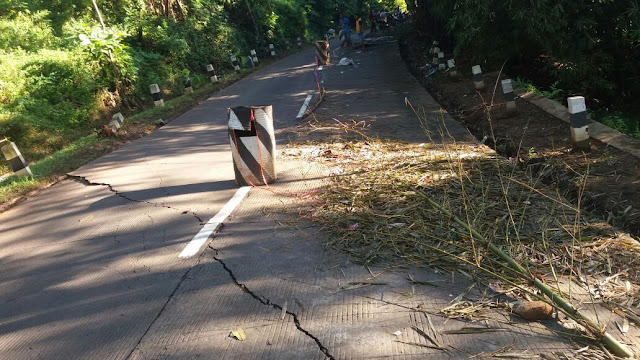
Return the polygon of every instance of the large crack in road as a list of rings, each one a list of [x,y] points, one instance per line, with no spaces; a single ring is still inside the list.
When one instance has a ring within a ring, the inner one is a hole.
[[[190,210],[184,210],[173,207],[163,204],[156,203],[148,201],[134,199],[119,191],[113,188],[113,186],[107,183],[99,183],[93,182],[82,176],[73,175],[67,174],[67,178],[77,182],[86,186],[99,186],[106,187],[113,193],[122,198],[132,202],[141,203],[145,203],[151,205],[155,207],[161,207],[177,211],[184,213],[189,213],[203,225],[206,222],[201,218],[194,212]]]
[[[272,307],[277,310],[283,311],[283,308],[281,305],[274,303],[267,298],[263,296],[258,295],[249,289],[246,285],[239,282],[231,269],[227,265],[225,262],[214,255],[213,258],[215,260],[223,266],[224,270],[228,273],[235,285],[239,287],[243,291],[264,305]],[[297,315],[291,311],[285,310],[286,314],[292,316],[296,328],[314,341],[327,358],[331,360],[335,360],[335,358],[331,355],[329,351],[322,343],[319,338],[310,333],[309,331],[303,328]],[[220,251],[214,248],[210,245],[207,247],[217,253]]]

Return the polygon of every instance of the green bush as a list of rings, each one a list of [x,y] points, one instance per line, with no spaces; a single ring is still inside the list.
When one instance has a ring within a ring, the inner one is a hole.
[[[567,94],[584,94],[593,103],[606,103],[621,107],[632,105],[640,94],[640,84],[637,80],[640,75],[640,29],[640,3],[635,0],[605,1],[570,0],[550,1],[539,0],[523,1],[497,0],[445,0],[439,1],[418,0],[408,3],[415,12],[415,22],[419,31],[436,35],[454,48],[455,55],[467,58],[471,61],[487,65],[487,70],[500,68],[504,64],[529,66],[542,63],[542,67],[553,83]]]
[[[47,18],[49,11],[40,11],[33,14],[24,13],[20,13],[10,18],[0,18],[0,48],[5,51],[21,49],[28,51],[38,51],[39,49],[52,47],[58,43],[58,39],[54,35]]]

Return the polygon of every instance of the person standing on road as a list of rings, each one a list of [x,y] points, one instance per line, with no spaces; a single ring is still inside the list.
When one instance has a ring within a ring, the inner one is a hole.
[[[340,17],[339,23],[342,27],[342,30],[344,38],[345,39],[344,44],[341,44],[341,47],[346,46],[347,48],[351,48],[352,47],[351,38],[351,33],[350,29],[349,18],[341,14]]]
[[[372,34],[376,32],[376,19],[375,14],[373,10],[371,10],[368,16],[369,18],[371,29],[371,31],[370,31]]]
[[[361,49],[364,50],[364,26],[362,18],[357,14],[355,15],[356,31]]]

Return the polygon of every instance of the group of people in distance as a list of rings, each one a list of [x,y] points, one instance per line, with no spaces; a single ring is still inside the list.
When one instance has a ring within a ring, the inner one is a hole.
[[[394,16],[391,13],[385,10],[381,10],[377,12],[371,10],[368,16],[372,33],[376,33],[379,27],[389,25]],[[341,28],[339,35],[341,43],[341,47],[352,48],[353,46],[351,39],[351,20],[343,14],[340,14],[339,24]],[[359,42],[360,47],[364,50],[364,21],[357,13],[354,17],[355,29]],[[397,14],[404,15],[398,6]]]
[[[350,22],[349,18],[342,14],[340,14],[339,24],[341,28],[339,36],[341,43],[341,47],[352,48],[351,33],[351,29]],[[359,40],[361,48],[364,48],[364,25],[361,17],[357,14],[354,16],[356,32]]]

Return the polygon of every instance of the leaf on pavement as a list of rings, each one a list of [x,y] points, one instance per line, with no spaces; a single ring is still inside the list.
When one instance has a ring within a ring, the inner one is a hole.
[[[236,339],[240,341],[244,341],[246,339],[246,335],[244,329],[241,327],[238,328],[230,332],[229,337],[235,338]]]

